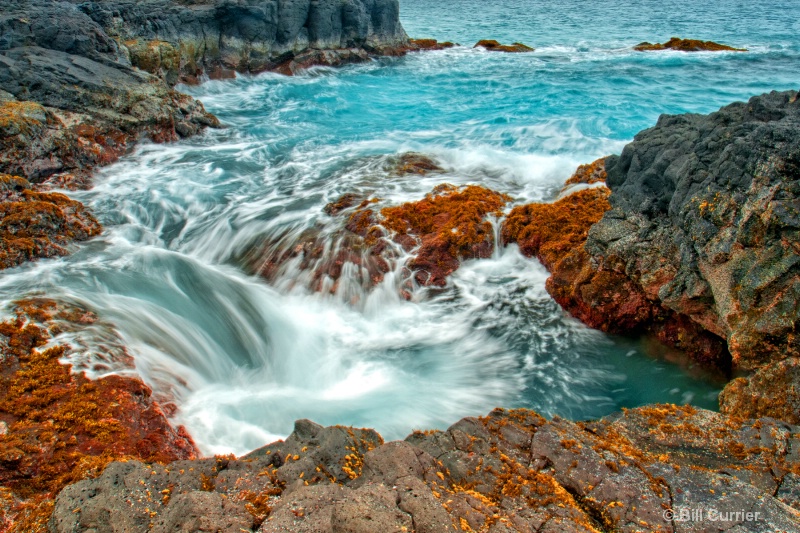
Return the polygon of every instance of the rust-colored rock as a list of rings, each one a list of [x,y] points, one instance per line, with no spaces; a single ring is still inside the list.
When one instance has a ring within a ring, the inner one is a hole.
[[[14,502],[7,514],[14,517],[10,531],[21,532],[43,531],[57,492],[67,484],[99,474],[110,461],[131,458],[160,462],[194,458],[197,454],[194,444],[183,428],[173,429],[158,404],[151,397],[151,390],[138,379],[112,376],[93,381],[80,374],[72,374],[69,367],[58,362],[71,350],[67,344],[46,346],[54,334],[66,329],[84,327],[98,318],[84,309],[61,305],[52,300],[34,299],[19,302],[16,309],[17,317],[0,323],[0,351],[3,355],[0,370],[0,417],[5,431],[0,437],[0,484],[11,492]]]
[[[686,351],[695,360],[728,372],[730,365],[723,340],[701,328],[686,317],[662,307],[659,301],[648,294],[625,273],[610,266],[600,267],[584,249],[591,227],[600,220],[611,207],[608,200],[610,192],[605,186],[578,190],[553,203],[536,203],[515,207],[504,222],[501,232],[503,244],[517,243],[525,256],[538,258],[551,273],[546,283],[547,291],[561,307],[588,326],[610,333],[627,334],[649,332],[664,343]],[[602,182],[605,176],[604,158],[583,166],[567,181],[571,184]]]
[[[706,41],[691,39],[682,39],[677,37],[673,37],[666,42],[653,44],[648,42],[644,42],[634,46],[634,50],[639,51],[677,50],[686,52],[709,51],[735,51],[744,52],[748,49],[736,48],[710,41]]]
[[[44,192],[39,191],[25,179],[15,176],[0,174],[0,269],[12,267],[29,260],[66,254],[68,244],[74,241],[82,241],[99,234],[103,228],[81,203],[73,200],[60,193]]]
[[[727,385],[720,395],[720,408],[721,412],[740,419],[768,416],[794,424],[800,423],[800,358],[793,357],[774,362],[763,367],[750,376],[735,379]]]
[[[452,42],[448,41],[440,42],[435,39],[409,39],[408,50],[411,51],[429,51],[449,49],[456,45]]]
[[[512,53],[525,53],[534,51],[536,50],[522,43],[516,42],[510,45],[504,45],[495,40],[481,40],[474,45],[474,49],[480,47],[488,51]]]
[[[418,202],[409,202],[396,207],[386,207],[381,210],[381,224],[393,233],[393,238],[400,243],[411,237],[419,247],[415,257],[408,265],[414,272],[414,278],[421,285],[431,285],[444,286],[448,275],[458,268],[461,260],[465,259],[490,257],[494,248],[494,235],[492,224],[485,218],[489,215],[500,216],[505,205],[511,198],[480,186],[471,185],[461,188],[445,184],[436,187],[434,191]]]
[[[611,191],[604,187],[599,187],[579,191],[553,203],[536,203],[515,207],[504,221],[501,234],[504,244],[517,243],[525,256],[538,258],[548,270],[553,270],[558,262],[575,249],[580,248],[587,238],[589,228],[600,219],[610,207],[607,199]]]

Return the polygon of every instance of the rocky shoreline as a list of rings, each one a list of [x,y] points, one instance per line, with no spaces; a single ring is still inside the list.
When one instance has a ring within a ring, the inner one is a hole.
[[[548,421],[530,410],[495,410],[486,417],[463,419],[446,431],[415,432],[403,441],[386,443],[373,430],[322,426],[299,420],[291,436],[244,456],[201,458],[188,433],[169,424],[169,411],[138,378],[114,376],[93,381],[58,362],[70,347],[51,342],[59,333],[96,323],[93,313],[42,298],[18,301],[14,317],[0,324],[0,531],[332,531],[366,532],[383,531],[719,531],[720,520],[685,521],[670,513],[688,509],[721,511],[726,531],[794,531],[800,522],[800,420],[798,323],[800,316],[800,110],[797,91],[761,95],[708,115],[662,116],[655,127],[640,133],[620,154],[580,167],[554,203],[515,206],[502,225],[502,245],[517,244],[524,255],[537,258],[552,272],[546,289],[566,311],[594,328],[625,334],[649,333],[706,364],[736,375],[720,396],[721,413],[668,405],[645,406],[592,422]],[[81,204],[48,189],[88,187],[92,169],[115,161],[143,137],[166,143],[221,124],[199,102],[174,90],[173,85],[271,70],[289,75],[314,65],[338,66],[379,56],[449,48],[453,43],[407,39],[395,0],[300,1],[257,4],[227,0],[68,1],[10,0],[0,17],[0,269],[69,252],[70,243],[94,237],[103,229]],[[363,262],[370,274],[364,284],[377,283],[399,251],[417,250],[408,266],[417,285],[443,286],[462,259],[488,257],[496,243],[487,217],[499,216],[510,197],[478,186],[459,188],[443,183],[417,202],[377,209],[372,198],[342,198],[325,209],[342,218],[343,248],[330,262],[315,256],[314,240],[259,258],[253,269],[265,276],[296,254],[308,254],[308,266],[335,280],[344,262]],[[405,154],[392,172],[403,174],[437,173],[437,163],[418,154]],[[640,49],[731,50],[709,42],[672,40]],[[525,44],[477,43],[489,51],[532,52]]]

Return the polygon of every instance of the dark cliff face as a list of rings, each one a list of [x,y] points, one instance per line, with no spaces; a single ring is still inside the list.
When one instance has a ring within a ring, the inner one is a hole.
[[[399,4],[397,0],[213,0],[182,2],[170,0],[150,0],[142,1],[122,0],[114,1],[75,2],[81,10],[130,51],[132,63],[153,62],[143,48],[158,43],[169,43],[172,52],[180,57],[182,75],[189,76],[199,71],[213,72],[217,69],[229,69],[244,72],[256,72],[273,68],[280,60],[307,49],[321,50],[359,48],[374,52],[403,45],[408,41],[399,19]]]
[[[748,103],[735,103],[709,115],[662,116],[655,127],[639,133],[618,157],[609,158],[606,165],[612,209],[590,230],[586,249],[604,268],[624,272],[653,299],[727,341],[736,368],[753,369],[770,360],[800,355],[800,340],[797,336],[800,313],[800,107],[796,91],[775,92],[752,98]]]

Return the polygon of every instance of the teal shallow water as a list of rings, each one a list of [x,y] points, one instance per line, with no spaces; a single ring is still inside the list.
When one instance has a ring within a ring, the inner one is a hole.
[[[292,79],[270,74],[182,88],[197,97],[229,127],[172,145],[143,145],[119,163],[100,171],[94,190],[75,195],[93,208],[107,229],[103,236],[79,247],[71,257],[17,267],[0,277],[0,296],[5,302],[34,291],[85,304],[108,322],[72,338],[75,364],[98,375],[121,370],[113,362],[99,358],[100,346],[123,345],[135,356],[136,370],[157,392],[179,405],[176,421],[185,424],[206,453],[244,452],[289,432],[295,419],[375,427],[389,438],[400,438],[415,428],[445,427],[462,416],[483,414],[496,406],[533,408],[545,414],[581,418],[602,416],[620,408],[667,400],[713,408],[721,382],[647,341],[611,337],[588,329],[563,314],[544,291],[545,270],[511,247],[486,260],[466,262],[440,294],[418,288],[411,303],[397,296],[402,274],[398,269],[377,289],[365,292],[352,282],[334,296],[308,292],[303,272],[286,268],[272,285],[245,274],[238,259],[256,244],[316,227],[328,231],[337,223],[322,212],[323,205],[350,191],[377,196],[389,203],[418,199],[440,182],[478,183],[513,196],[516,203],[550,200],[577,165],[620,150],[639,131],[654,124],[660,113],[705,112],[768,90],[798,88],[800,50],[797,2],[746,3],[618,2],[611,6],[587,2],[496,2],[403,0],[401,17],[410,36],[455,40],[468,46],[332,70],[319,68]],[[751,49],[749,53],[635,53],[629,47],[643,40],[662,41],[673,35],[714,40]],[[431,154],[448,171],[443,176],[388,178],[388,157],[410,150]],[[494,54],[469,47],[482,38],[524,42],[537,48],[534,54]]]

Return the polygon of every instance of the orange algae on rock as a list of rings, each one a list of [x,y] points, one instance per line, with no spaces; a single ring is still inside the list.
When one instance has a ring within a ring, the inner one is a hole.
[[[634,46],[634,50],[639,51],[656,51],[669,49],[687,52],[706,51],[738,51],[743,52],[748,50],[746,49],[732,47],[711,41],[706,41],[691,39],[682,39],[677,37],[673,37],[664,43],[654,43],[644,42]]]
[[[611,191],[604,187],[581,190],[553,203],[536,203],[515,207],[507,217],[502,227],[501,234],[504,244],[516,242],[523,254],[530,257],[535,255],[551,272],[564,256],[583,245],[588,235],[589,228],[601,218],[610,207],[608,200]]]
[[[82,204],[59,193],[38,192],[26,179],[15,176],[0,174],[0,269],[12,267],[29,260],[67,254],[64,246],[73,241],[82,241],[99,234],[102,228],[95,218],[86,210]]]
[[[494,246],[494,233],[492,223],[486,219],[488,215],[501,216],[503,207],[512,199],[508,196],[480,186],[470,185],[460,188],[446,183],[437,187],[422,200],[415,202],[408,202],[396,207],[386,207],[381,210],[381,225],[393,233],[397,242],[408,242],[409,238],[419,246],[416,256],[409,264],[409,268],[416,271],[415,278],[421,285],[445,285],[447,276],[457,268],[460,260],[465,259],[490,257]]]
[[[18,301],[15,318],[0,323],[0,415],[5,431],[0,437],[0,484],[9,491],[13,502],[5,513],[12,532],[43,531],[53,506],[53,498],[65,485],[100,474],[110,461],[132,458],[161,463],[197,456],[196,447],[183,428],[173,429],[160,407],[151,397],[151,390],[139,380],[127,377],[111,376],[92,381],[82,374],[71,374],[69,366],[59,362],[71,350],[67,344],[52,344],[52,336],[65,327],[77,327],[95,322],[97,318],[86,310],[43,299]]]
[[[584,248],[590,229],[611,207],[609,201],[610,191],[605,187],[595,187],[576,191],[553,203],[545,204],[535,203],[514,208],[506,219],[501,230],[503,244],[517,243],[524,255],[538,258],[551,274],[546,283],[547,291],[559,305],[573,316],[589,326],[606,332],[625,334],[650,332],[663,343],[683,350],[694,359],[704,364],[728,371],[729,365],[726,349],[717,337],[702,330],[685,317],[662,307],[659,302],[653,300],[624,272],[613,268],[613,259],[599,266]],[[596,183],[605,180],[605,159],[600,159],[588,165],[582,165],[568,181],[569,184]]]
[[[605,168],[606,159],[605,157],[596,160],[592,163],[580,165],[576,171],[565,183],[564,190],[572,185],[583,184],[592,184],[606,181],[607,175]]]
[[[459,188],[448,184],[438,186],[422,200],[377,209],[381,199],[353,194],[346,194],[325,206],[324,211],[332,217],[341,217],[342,227],[326,234],[321,228],[307,230],[290,240],[281,237],[254,252],[255,259],[249,259],[259,274],[272,280],[290,260],[298,269],[313,271],[310,289],[336,292],[339,287],[338,281],[347,263],[357,266],[354,280],[365,290],[381,282],[396,263],[401,249],[414,254],[408,262],[402,291],[403,297],[409,297],[413,279],[421,286],[444,286],[448,275],[458,268],[461,260],[490,257],[494,248],[494,229],[487,216],[500,216],[510,197],[479,186],[471,185]],[[439,167],[428,158],[419,154],[404,154],[392,168],[399,173],[416,174],[438,171]]]
[[[651,305],[625,275],[612,271],[598,271],[592,267],[589,255],[583,249],[590,227],[599,220],[610,207],[608,200],[611,191],[604,187],[580,190],[553,203],[536,203],[515,207],[506,219],[501,230],[501,236],[504,244],[517,243],[524,256],[537,257],[552,274],[546,284],[547,290],[560,306],[589,326],[609,332],[633,332],[652,317]]]

